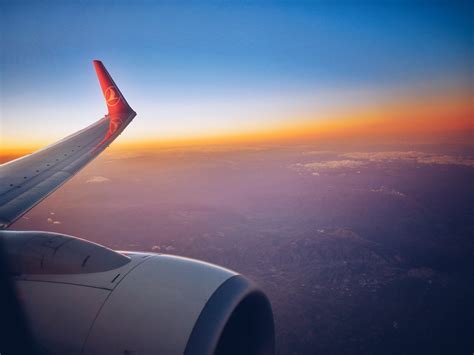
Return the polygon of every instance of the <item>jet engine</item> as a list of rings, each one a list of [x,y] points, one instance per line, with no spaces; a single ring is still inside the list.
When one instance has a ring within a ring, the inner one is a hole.
[[[256,285],[241,275],[221,267],[182,257],[153,253],[117,252],[100,245],[70,236],[47,232],[0,231],[0,236],[15,283],[17,293],[32,332],[42,351],[48,354],[230,354],[274,354],[274,330],[272,310],[268,299]]]

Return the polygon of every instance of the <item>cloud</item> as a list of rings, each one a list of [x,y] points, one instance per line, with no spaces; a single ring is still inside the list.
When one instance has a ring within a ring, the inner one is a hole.
[[[309,172],[318,177],[320,171],[331,170],[338,170],[351,169],[358,168],[366,164],[362,161],[350,160],[331,160],[329,161],[316,162],[306,163],[299,163],[294,165],[293,168],[299,171],[303,170],[304,171]]]
[[[319,156],[332,155],[336,153],[334,151],[324,150],[320,150],[318,151],[307,151],[302,153],[302,155],[309,156]]]
[[[170,252],[176,250],[176,248],[170,245],[168,247],[167,245],[164,249],[166,250],[164,251]]]
[[[456,165],[474,167],[474,159],[461,156],[444,155],[438,154],[415,151],[390,151],[388,152],[354,152],[341,155],[342,157],[359,160],[363,160],[371,162],[411,162],[419,164],[442,165]]]
[[[107,178],[102,176],[94,176],[90,178],[85,182],[88,183],[102,183],[110,181],[111,180]]]
[[[423,164],[429,164],[450,165],[459,165],[463,166],[474,167],[474,159],[459,157],[460,156],[438,155],[428,156],[418,158],[418,163]]]
[[[372,162],[377,162],[396,161],[401,160],[416,161],[417,158],[421,153],[413,151],[404,152],[396,151],[391,151],[389,152],[355,152],[343,154],[340,156],[347,158],[359,160],[368,160]]]
[[[321,172],[333,170],[338,171],[350,170],[366,166],[371,163],[382,163],[405,162],[410,162],[415,164],[436,165],[452,165],[474,167],[474,159],[461,156],[447,155],[414,151],[390,151],[386,152],[355,152],[340,154],[341,160],[324,160],[306,163],[299,163],[289,166],[300,173],[309,173],[315,176],[319,176]],[[382,187],[371,191],[387,194],[396,195],[401,197],[404,194]],[[317,157],[329,153],[329,151],[312,151],[303,153],[304,155]]]
[[[49,217],[47,219],[48,224],[49,223],[57,225],[62,223],[61,222],[57,220],[53,220],[53,218]]]
[[[381,188],[376,189],[372,189],[369,191],[376,193],[403,198],[407,196],[406,195],[396,190],[383,186],[379,187]]]

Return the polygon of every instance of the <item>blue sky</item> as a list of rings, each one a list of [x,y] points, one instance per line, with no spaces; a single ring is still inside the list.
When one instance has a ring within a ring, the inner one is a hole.
[[[473,11],[471,2],[417,2],[413,1],[367,2],[190,2],[66,1],[2,1],[1,6],[1,103],[3,139],[26,137],[24,125],[52,140],[94,121],[105,111],[91,63],[92,59],[102,59],[130,103],[140,115],[129,135],[129,139],[177,137],[183,135],[254,129],[309,112],[323,112],[335,108],[382,100],[389,96],[413,91],[463,89],[472,79],[473,39]],[[42,122],[49,122],[46,130]]]

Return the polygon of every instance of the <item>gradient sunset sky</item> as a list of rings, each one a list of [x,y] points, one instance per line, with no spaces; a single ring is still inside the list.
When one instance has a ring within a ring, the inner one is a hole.
[[[372,138],[386,134],[426,138],[425,134],[431,132],[442,136],[450,132],[456,137],[473,135],[472,91],[474,46],[472,2],[439,1],[341,2],[192,2],[188,3],[143,1],[2,1],[1,6],[1,58],[1,149],[12,151],[34,149],[55,141],[86,126],[105,114],[106,109],[91,62],[94,58],[102,60],[139,116],[115,145],[202,141],[222,141],[282,138],[311,138],[323,133],[338,135],[367,135]]]

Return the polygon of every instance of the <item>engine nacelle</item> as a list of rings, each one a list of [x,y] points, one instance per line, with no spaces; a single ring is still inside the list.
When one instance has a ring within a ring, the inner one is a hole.
[[[237,273],[211,264],[181,257],[150,253],[118,252],[84,240],[56,233],[0,231],[20,300],[37,342],[50,354],[274,354],[274,331],[272,311],[268,299],[256,285]]]

